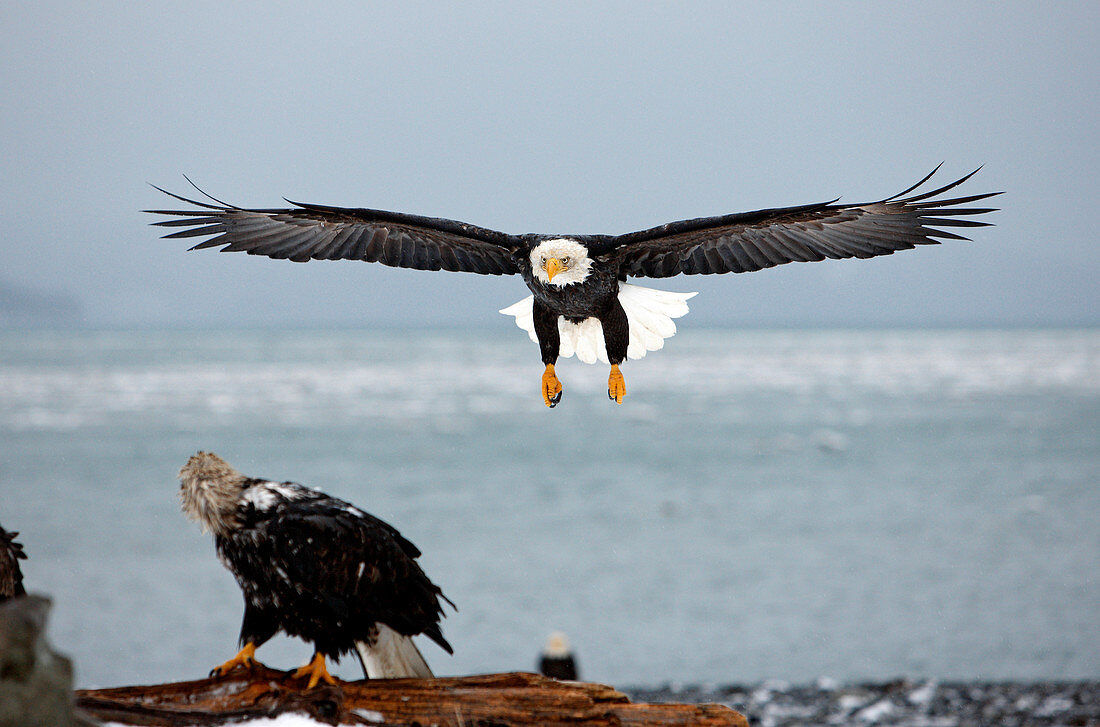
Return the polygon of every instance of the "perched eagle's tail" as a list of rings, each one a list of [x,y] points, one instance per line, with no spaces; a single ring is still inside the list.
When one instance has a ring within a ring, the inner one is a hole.
[[[366,675],[368,679],[388,678],[432,678],[434,675],[411,637],[400,634],[386,625],[379,623],[377,626],[378,634],[373,646],[361,641],[354,642]]]
[[[697,293],[680,293],[654,289],[623,283],[619,288],[618,299],[628,318],[629,334],[628,359],[643,358],[647,351],[658,350],[663,347],[665,339],[675,335],[676,327],[672,319],[685,315],[688,311],[687,301]],[[601,323],[596,318],[589,318],[576,325],[559,316],[560,356],[566,358],[575,355],[584,363],[608,362]],[[514,316],[518,327],[527,331],[531,340],[537,342],[533,319],[533,295],[499,311],[503,314]]]

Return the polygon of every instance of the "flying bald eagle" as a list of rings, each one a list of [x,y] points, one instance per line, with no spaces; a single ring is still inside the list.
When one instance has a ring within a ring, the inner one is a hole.
[[[18,536],[19,532],[7,532],[0,525],[0,603],[25,594],[23,583],[23,576],[18,561],[27,557],[20,543],[15,542],[14,538]]]
[[[969,239],[941,228],[986,226],[991,223],[963,218],[996,210],[965,205],[1000,194],[991,193],[944,199],[937,197],[967,181],[977,170],[943,187],[907,197],[939,170],[939,166],[918,183],[897,194],[875,202],[855,204],[818,203],[680,221],[621,235],[581,235],[509,234],[455,221],[402,213],[291,202],[291,209],[244,209],[210,198],[214,205],[186,198],[155,188],[200,210],[146,210],[151,213],[183,217],[154,223],[159,226],[187,228],[164,236],[170,238],[213,236],[190,249],[221,247],[221,252],[243,252],[294,261],[353,259],[406,268],[521,275],[533,295],[500,312],[510,315],[539,343],[545,368],[540,385],[545,404],[551,408],[561,400],[562,386],[553,369],[558,357],[575,355],[591,364],[598,358],[609,364],[608,397],[621,404],[626,388],[619,366],[627,357],[638,358],[659,347],[677,330],[672,319],[687,313],[686,300],[694,295],[655,290],[625,283],[628,278],[754,271],[796,261],[874,257],[946,239]]]
[[[344,501],[292,482],[275,482],[245,476],[213,453],[197,452],[180,471],[182,511],[213,534],[219,559],[234,575],[244,594],[245,610],[240,633],[240,653],[210,672],[219,676],[239,667],[250,668],[256,663],[255,650],[279,631],[311,642],[316,650],[312,661],[295,672],[294,677],[309,677],[308,689],[320,682],[336,683],[327,671],[325,656],[335,661],[355,648],[367,678],[432,677],[432,672],[410,637],[423,633],[450,654],[453,650],[440,631],[441,599],[454,606],[425,574],[415,559],[422,553],[392,526]]]

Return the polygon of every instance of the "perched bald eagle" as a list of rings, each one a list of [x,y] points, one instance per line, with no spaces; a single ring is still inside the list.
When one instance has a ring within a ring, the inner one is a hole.
[[[441,599],[454,606],[425,574],[415,559],[422,553],[392,526],[344,501],[299,484],[246,477],[215,454],[198,451],[180,471],[182,511],[213,533],[218,557],[234,575],[244,594],[245,610],[240,635],[240,653],[211,672],[213,676],[256,664],[255,650],[279,631],[311,642],[316,650],[312,661],[295,672],[295,677],[309,677],[309,689],[321,681],[336,683],[327,671],[325,656],[335,660],[355,649],[367,678],[432,677],[432,672],[410,637],[423,633],[450,654],[453,650],[440,631]]]
[[[292,202],[291,209],[243,209],[210,198],[215,204],[191,200],[157,188],[199,210],[146,210],[151,213],[183,217],[153,224],[187,228],[164,236],[170,238],[213,236],[190,249],[220,247],[222,252],[243,252],[294,261],[353,259],[406,268],[521,275],[533,295],[500,312],[511,315],[539,343],[545,368],[540,386],[546,406],[554,407],[563,389],[553,369],[558,357],[574,355],[590,364],[598,358],[610,364],[608,395],[621,404],[626,386],[618,364],[659,348],[677,330],[672,320],[688,312],[686,300],[694,295],[660,291],[624,283],[628,278],[754,271],[796,261],[874,257],[946,239],[969,239],[941,228],[986,226],[990,223],[964,218],[996,210],[965,206],[1000,193],[936,199],[964,182],[978,170],[944,187],[907,197],[934,174],[938,167],[918,183],[897,194],[875,202],[855,204],[827,202],[680,221],[622,235],[582,235],[508,234],[456,221],[392,212]]]
[[[570,648],[567,637],[561,632],[552,632],[549,637],[540,657],[538,666],[540,674],[556,679],[574,681],[578,680],[578,671],[576,659]]]
[[[18,536],[19,532],[7,532],[0,525],[0,603],[16,597],[25,595],[23,583],[23,576],[18,561],[27,557],[20,543],[15,542],[14,538]]]

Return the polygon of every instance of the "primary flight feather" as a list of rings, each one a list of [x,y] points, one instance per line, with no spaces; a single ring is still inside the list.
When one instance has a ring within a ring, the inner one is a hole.
[[[590,364],[598,359],[610,364],[608,397],[621,404],[626,388],[619,366],[627,357],[638,358],[659,347],[676,331],[672,319],[687,313],[686,300],[694,295],[655,290],[625,283],[630,278],[749,272],[787,263],[882,256],[947,239],[969,239],[945,228],[988,226],[988,222],[971,218],[996,210],[972,205],[1000,192],[944,197],[978,171],[931,191],[915,193],[940,167],[914,185],[893,196],[870,203],[839,204],[834,201],[678,221],[624,235],[577,235],[509,234],[461,222],[395,212],[291,202],[287,209],[246,209],[218,202],[201,202],[159,190],[198,209],[147,211],[174,217],[154,225],[183,228],[165,238],[210,237],[190,249],[220,247],[220,252],[242,252],[298,262],[347,259],[381,263],[393,267],[522,276],[532,295],[501,312],[512,315],[539,345],[545,367],[540,388],[549,408],[560,402],[562,388],[553,368],[559,356],[575,355]]]

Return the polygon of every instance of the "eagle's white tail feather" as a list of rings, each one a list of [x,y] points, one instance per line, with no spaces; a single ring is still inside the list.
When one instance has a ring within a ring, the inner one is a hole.
[[[689,309],[686,301],[697,294],[658,290],[625,283],[620,285],[618,298],[628,318],[629,334],[628,359],[644,358],[646,352],[661,349],[665,339],[675,335],[676,326],[672,319],[685,315]],[[595,318],[586,319],[579,324],[573,324],[559,316],[560,357],[565,358],[575,355],[584,363],[608,362],[601,323]],[[503,314],[514,316],[518,327],[527,331],[531,340],[537,342],[533,321],[533,295],[499,311]]]
[[[377,623],[378,635],[374,645],[370,646],[364,642],[357,641],[355,645],[369,679],[388,678],[430,678],[434,675],[411,637],[402,635],[385,625]]]
[[[592,364],[599,358],[607,363],[607,357],[602,332],[602,325],[596,318],[589,318],[577,324],[571,323],[559,317],[559,332],[566,330],[570,331],[575,341],[575,349],[577,358],[583,362]]]
[[[563,325],[564,320],[559,318],[559,335],[560,341],[559,352],[559,356],[566,358],[573,355],[577,352],[578,341],[580,330],[579,326],[569,326]]]

